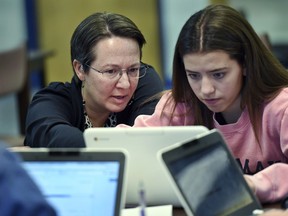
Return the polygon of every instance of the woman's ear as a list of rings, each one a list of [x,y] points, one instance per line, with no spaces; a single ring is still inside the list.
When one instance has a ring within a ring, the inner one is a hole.
[[[86,80],[85,79],[85,73],[83,67],[83,66],[78,60],[74,59],[73,62],[73,67],[76,74],[78,78],[82,81]]]

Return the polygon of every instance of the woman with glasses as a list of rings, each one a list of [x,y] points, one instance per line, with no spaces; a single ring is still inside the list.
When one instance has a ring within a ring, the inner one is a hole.
[[[73,67],[74,73],[71,83],[54,82],[34,95],[27,114],[25,145],[33,147],[85,147],[83,136],[83,132],[86,128],[95,127],[114,127],[120,123],[132,125],[136,117],[140,114],[149,114],[153,113],[157,100],[146,100],[163,90],[163,83],[156,71],[151,66],[141,62],[142,52],[142,48],[146,41],[144,37],[136,25],[129,19],[122,15],[111,13],[96,13],[91,15],[82,21],[75,30],[71,39],[71,62]]]

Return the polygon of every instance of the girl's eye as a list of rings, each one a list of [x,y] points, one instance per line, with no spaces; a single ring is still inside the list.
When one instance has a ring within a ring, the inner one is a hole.
[[[216,72],[215,74],[214,72],[212,76],[216,79],[222,79],[224,77],[225,73],[223,72]]]
[[[196,73],[187,73],[187,76],[192,79],[195,80],[199,80],[201,78],[200,74]]]

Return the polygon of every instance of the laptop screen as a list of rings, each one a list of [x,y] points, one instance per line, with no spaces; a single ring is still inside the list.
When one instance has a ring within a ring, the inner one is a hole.
[[[261,209],[262,207],[244,179],[242,171],[232,155],[220,133],[216,130],[212,130],[203,134],[189,141],[189,140],[183,142],[162,150],[159,153],[162,158],[164,163],[174,182],[187,211],[197,215],[217,215],[222,216],[247,215],[251,215],[255,209]]]
[[[123,159],[117,159],[116,156],[109,157],[112,153],[105,153],[93,152],[96,157],[91,157],[91,151],[86,158],[84,153],[78,156],[74,156],[71,158],[66,155],[58,155],[54,157],[47,154],[41,159],[41,154],[38,154],[36,159],[32,159],[35,152],[25,153],[22,152],[23,160],[24,158],[23,165],[42,192],[48,201],[55,209],[58,216],[85,216],[104,215],[111,216],[118,215],[121,209],[121,197],[124,174],[123,163]],[[116,155],[121,153],[114,153]]]
[[[95,215],[95,210],[101,215],[113,215],[114,208],[116,200],[117,184],[119,172],[119,163],[115,162],[45,162],[33,162],[25,162],[24,165],[27,170],[47,199],[54,207],[60,216],[64,216],[68,215],[81,216],[85,215],[90,216]]]
[[[243,184],[241,184],[241,176],[239,176],[239,172],[233,166],[226,152],[221,145],[214,144],[211,148],[199,151],[192,156],[186,156],[176,162],[172,163],[170,169],[183,192],[188,195],[186,197],[191,206],[195,211],[196,215],[229,215],[237,209],[239,209],[253,202],[252,198]],[[210,166],[214,163],[213,167]],[[236,193],[236,196],[232,195]]]

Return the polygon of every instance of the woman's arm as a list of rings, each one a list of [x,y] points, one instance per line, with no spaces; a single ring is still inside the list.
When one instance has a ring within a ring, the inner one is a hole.
[[[69,85],[67,86],[62,83],[55,83],[38,92],[33,98],[28,110],[26,124],[26,130],[25,145],[33,147],[85,147],[82,128],[83,126],[82,122],[81,103],[80,99],[77,100],[77,92],[72,91]]]

